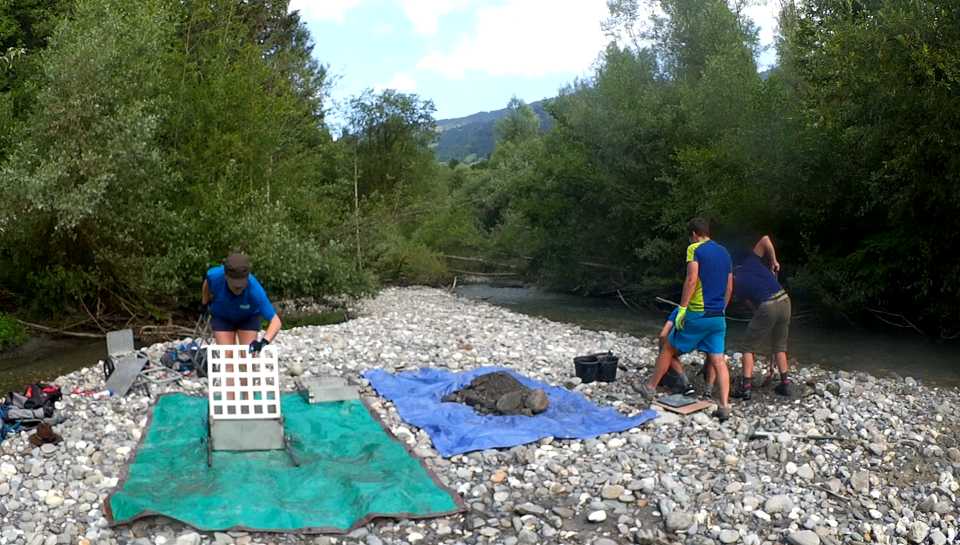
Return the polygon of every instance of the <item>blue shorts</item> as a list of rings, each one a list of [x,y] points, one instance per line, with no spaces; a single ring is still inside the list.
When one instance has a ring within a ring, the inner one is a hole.
[[[682,354],[688,353],[697,350],[710,354],[723,354],[725,350],[726,321],[724,316],[704,316],[703,312],[688,311],[685,318],[683,330],[678,330],[675,326],[668,336],[668,342]],[[676,316],[672,313],[671,318],[675,320]]]
[[[212,316],[210,324],[213,331],[224,331],[231,332],[243,330],[244,331],[254,331],[259,332],[261,323],[259,315],[253,315],[248,317],[235,320],[216,316]]]

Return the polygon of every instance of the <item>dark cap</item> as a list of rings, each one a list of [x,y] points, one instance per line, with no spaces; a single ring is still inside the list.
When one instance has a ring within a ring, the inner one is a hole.
[[[250,271],[250,260],[246,255],[239,253],[231,253],[224,261],[224,267],[226,280],[228,285],[231,289],[240,290],[245,289],[248,284],[248,278]]]

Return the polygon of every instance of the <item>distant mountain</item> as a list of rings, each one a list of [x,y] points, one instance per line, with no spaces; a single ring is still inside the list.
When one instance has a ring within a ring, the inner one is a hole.
[[[437,120],[437,127],[440,134],[434,152],[439,161],[446,162],[452,159],[471,162],[488,157],[494,149],[495,139],[494,128],[497,121],[507,115],[507,109],[477,113],[464,117],[451,119]],[[545,132],[552,126],[552,119],[544,109],[545,99],[528,104],[539,117],[541,124],[541,130]]]

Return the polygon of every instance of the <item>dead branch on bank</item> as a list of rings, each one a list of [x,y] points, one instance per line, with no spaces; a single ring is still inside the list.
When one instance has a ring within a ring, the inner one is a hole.
[[[105,334],[99,334],[78,332],[74,332],[33,323],[17,319],[17,322],[25,326],[36,330],[59,335],[82,338],[88,338],[101,339],[105,338]],[[90,320],[85,320],[79,323],[84,323]]]
[[[877,309],[868,308],[867,310],[872,313],[877,319],[886,324],[903,329],[911,329],[922,336],[926,336],[924,332],[912,322],[902,314],[889,312]]]

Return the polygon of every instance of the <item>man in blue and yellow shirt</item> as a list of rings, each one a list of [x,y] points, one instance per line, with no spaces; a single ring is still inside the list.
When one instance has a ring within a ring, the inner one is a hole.
[[[732,265],[730,255],[724,247],[710,239],[709,222],[702,218],[695,218],[688,223],[691,243],[687,249],[687,268],[681,301],[676,315],[674,328],[667,337],[664,347],[657,360],[655,371],[643,390],[644,395],[652,399],[655,394],[657,386],[669,367],[672,359],[681,354],[697,350],[707,353],[709,362],[716,376],[720,391],[719,408],[715,415],[723,421],[730,416],[729,395],[729,373],[724,355],[726,329],[725,310],[733,292]]]

